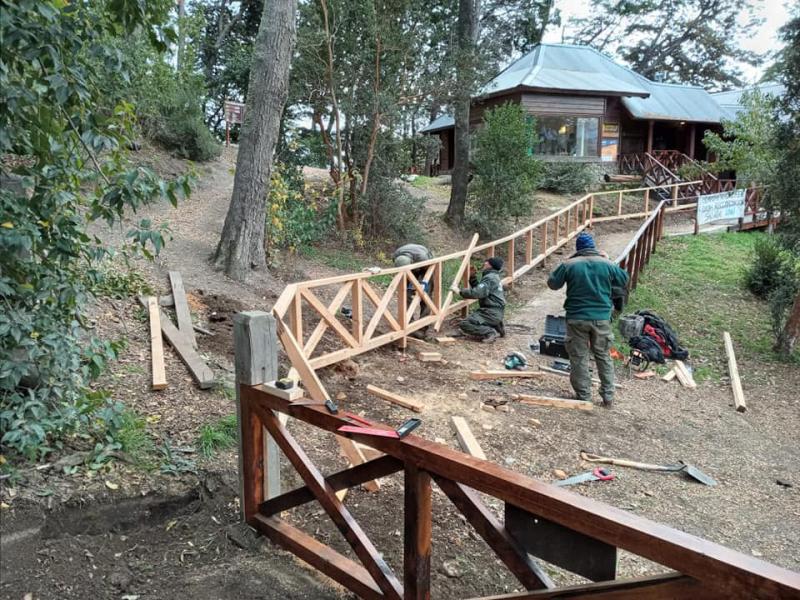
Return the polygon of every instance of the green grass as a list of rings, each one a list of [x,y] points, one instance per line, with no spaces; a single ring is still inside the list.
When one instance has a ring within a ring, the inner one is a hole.
[[[638,286],[631,297],[625,313],[643,309],[652,310],[667,320],[676,332],[682,345],[688,349],[697,380],[709,379],[718,380],[720,376],[727,373],[727,365],[722,336],[724,330],[730,333],[736,346],[747,359],[774,360],[768,305],[754,297],[743,285],[744,270],[752,260],[753,245],[759,234],[726,233],[717,235],[688,236],[662,240],[651,260],[644,270]]]
[[[201,452],[206,458],[210,457],[217,451],[233,447],[237,441],[237,429],[238,427],[236,415],[232,414],[221,418],[211,423],[201,426],[198,439],[198,445]]]
[[[147,430],[146,420],[128,408],[123,414],[121,423],[114,436],[115,440],[121,445],[121,449],[128,455],[133,464],[147,470],[154,468],[154,458],[156,447],[154,442]]]
[[[429,177],[420,175],[415,178],[411,183],[414,187],[423,188],[435,187],[439,187],[440,185],[436,178]]]
[[[322,248],[310,246],[301,249],[302,254],[308,258],[332,268],[350,273],[356,273],[361,272],[364,268],[372,266],[378,266],[374,260],[372,261],[356,254],[352,251],[342,249]],[[378,275],[370,279],[371,282],[384,287],[388,286],[391,282],[393,276],[389,275]],[[383,265],[383,268],[391,268],[392,265]]]

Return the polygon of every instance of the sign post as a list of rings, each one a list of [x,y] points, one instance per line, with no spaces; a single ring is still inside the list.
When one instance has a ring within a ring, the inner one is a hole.
[[[731,190],[733,191],[698,196],[695,226],[695,234],[699,232],[700,226],[706,224],[721,221],[738,221],[744,217],[745,207],[745,189]]]
[[[246,104],[232,101],[226,100],[224,102],[224,116],[226,124],[226,146],[230,146],[230,124],[242,124],[244,120],[245,106]]]

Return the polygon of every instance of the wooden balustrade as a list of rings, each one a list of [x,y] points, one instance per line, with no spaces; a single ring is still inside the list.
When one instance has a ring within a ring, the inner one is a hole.
[[[237,405],[240,427],[240,489],[245,522],[361,598],[420,599],[431,598],[432,486],[434,482],[528,593],[509,596],[520,598],[684,598],[735,599],[797,598],[800,593],[800,574],[518,473],[491,462],[465,454],[413,434],[400,439],[355,432],[343,433],[339,427],[357,425],[391,432],[391,428],[341,410],[333,415],[323,405],[295,404],[258,382],[274,370],[277,361],[276,322],[266,313],[247,313],[236,318]],[[403,510],[396,511],[404,521],[403,578],[398,577],[336,492],[402,471]],[[347,437],[384,454],[369,461],[327,476],[320,471],[285,426],[289,417],[328,433]],[[316,500],[349,544],[357,561],[342,554],[286,521],[280,514]],[[641,556],[674,571],[644,578],[616,580],[616,565],[618,548]],[[270,445],[281,450],[304,484],[286,493],[267,493],[265,482],[279,465]],[[542,557],[593,582],[557,589],[534,557]],[[484,504],[480,492],[505,504],[504,522]],[[653,217],[639,239],[654,240]],[[530,527],[547,526],[547,535],[530,535]],[[644,257],[637,244],[628,254]],[[653,216],[664,215],[663,201]]]
[[[629,275],[629,290],[632,291],[637,285],[640,273],[649,260],[656,247],[657,242],[663,237],[664,218],[667,212],[670,200],[662,200],[656,208],[642,225],[628,244],[615,261],[619,266],[627,271]]]

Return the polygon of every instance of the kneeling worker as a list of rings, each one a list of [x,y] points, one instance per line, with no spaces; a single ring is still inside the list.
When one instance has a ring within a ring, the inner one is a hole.
[[[600,393],[605,407],[612,406],[615,387],[613,361],[609,354],[613,340],[611,324],[612,305],[612,287],[626,288],[628,281],[628,274],[595,248],[595,242],[590,234],[583,232],[576,239],[576,252],[550,274],[547,283],[551,289],[556,290],[567,284],[565,306],[567,326],[565,344],[570,360],[570,381],[578,400],[592,402],[592,385],[589,364],[590,351],[594,356],[601,384]]]
[[[456,334],[472,336],[480,338],[483,343],[493,343],[498,336],[505,337],[505,331],[503,323],[505,303],[506,304],[500,273],[504,265],[503,259],[499,257],[491,257],[484,262],[480,283],[473,268],[470,268],[469,288],[461,289],[459,293],[465,299],[478,299],[480,308],[459,323],[460,332]]]
[[[431,251],[423,245],[410,243],[398,248],[393,255],[393,259],[395,267],[404,267],[419,262],[427,261],[433,259],[433,255]],[[416,278],[429,296],[433,295],[433,282],[428,282],[423,280],[427,267],[422,267],[411,271],[412,275]],[[413,298],[416,293],[416,288],[409,283],[407,289],[406,302],[408,307],[412,302]],[[420,304],[420,319],[430,314],[430,308],[423,300]],[[413,332],[410,336],[420,339],[424,338],[429,327],[428,325],[420,330]]]

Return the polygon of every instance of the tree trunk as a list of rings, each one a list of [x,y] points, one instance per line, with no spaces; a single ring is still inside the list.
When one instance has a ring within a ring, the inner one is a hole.
[[[431,145],[426,145],[426,153],[423,174],[427,176],[432,176],[432,167],[435,156],[439,149],[434,150]],[[434,99],[432,102],[429,116],[430,116],[429,123],[432,123],[438,116],[440,105],[438,100]],[[429,136],[433,134],[425,134]]]
[[[273,0],[265,3],[258,34],[254,45],[245,118],[241,131],[232,198],[214,260],[215,265],[233,279],[245,281],[253,269],[266,269],[265,242],[266,199],[269,187],[273,154],[277,142],[280,118],[288,95],[289,69],[296,37],[296,22],[297,0]]]
[[[798,294],[794,300],[791,312],[784,328],[782,347],[779,349],[783,355],[789,356],[797,347],[798,340],[800,340],[800,294]]]
[[[450,201],[444,219],[452,225],[461,225],[464,221],[468,187],[470,139],[470,105],[476,58],[476,44],[478,32],[478,0],[459,0],[459,11],[457,25],[457,39],[458,47],[456,92],[455,97],[455,123],[454,138],[455,154],[452,175],[452,184]]]
[[[185,23],[183,22],[185,15],[185,0],[178,0],[177,4],[178,10],[178,44],[176,64],[176,69],[179,73],[184,65],[185,37]]]

